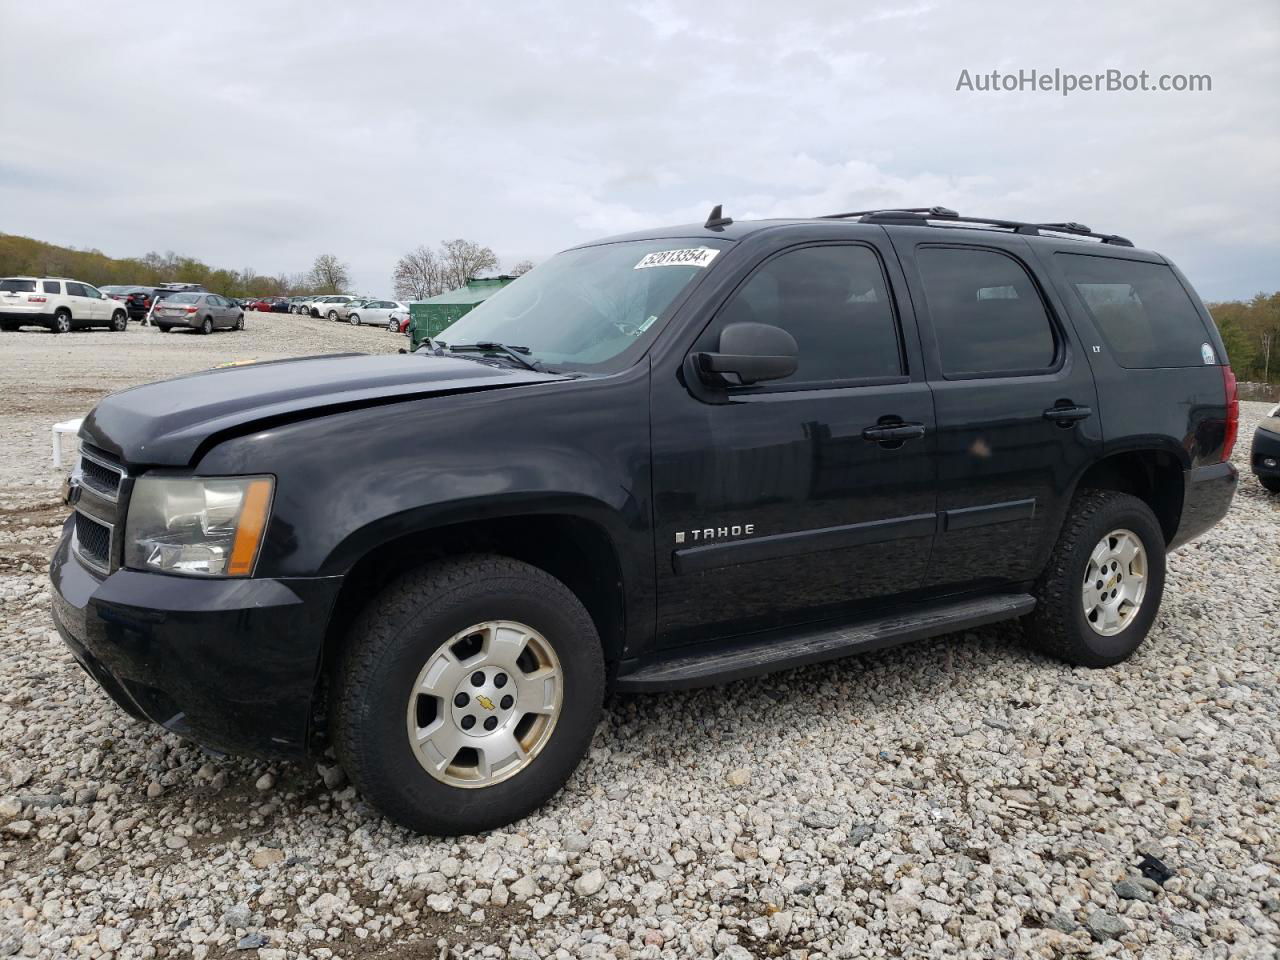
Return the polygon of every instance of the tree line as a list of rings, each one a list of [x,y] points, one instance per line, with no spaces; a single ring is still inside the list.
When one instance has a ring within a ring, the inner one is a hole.
[[[493,249],[463,238],[443,242],[434,250],[422,244],[399,259],[392,277],[395,297],[407,300],[422,300],[465,285],[468,279],[498,270],[499,260]],[[533,268],[531,261],[520,261],[510,272],[517,276]]]
[[[1259,293],[1247,301],[1231,301],[1208,304],[1223,339],[1234,372],[1240,380],[1273,383],[1280,383],[1280,291],[1271,294]]]

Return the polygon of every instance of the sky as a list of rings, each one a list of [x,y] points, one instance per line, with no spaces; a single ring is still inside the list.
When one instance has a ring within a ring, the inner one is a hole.
[[[839,0],[559,3],[82,2],[0,1],[0,231],[121,256],[173,250],[216,266],[276,274],[306,271],[319,253],[334,253],[351,267],[353,291],[386,296],[397,257],[416,246],[461,236],[493,247],[506,268],[606,234],[703,220],[715,202],[734,218],[807,216],[855,209],[942,204],[967,214],[1036,221],[1078,221],[1173,258],[1207,300],[1233,299],[1280,288],[1280,4],[1273,0],[1048,4],[933,0],[895,4]],[[1056,69],[1072,73],[1208,74],[1213,89],[1199,92],[1060,92],[956,90],[963,75]]]

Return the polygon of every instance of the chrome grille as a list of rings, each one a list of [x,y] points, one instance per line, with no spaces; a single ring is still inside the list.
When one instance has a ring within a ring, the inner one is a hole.
[[[74,547],[77,554],[86,564],[101,572],[109,572],[111,566],[112,536],[113,529],[111,525],[102,522],[81,512],[77,511],[75,515],[75,538]]]
[[[113,500],[117,498],[124,475],[123,469],[112,463],[104,457],[82,448],[79,469],[81,480],[85,485],[106,498]]]

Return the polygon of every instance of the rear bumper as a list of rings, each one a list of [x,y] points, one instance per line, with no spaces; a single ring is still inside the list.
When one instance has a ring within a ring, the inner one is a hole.
[[[341,577],[281,580],[202,580],[121,570],[102,580],[90,573],[71,552],[68,524],[51,563],[53,621],[63,639],[82,666],[127,714],[152,721],[220,752],[295,759],[307,753],[313,696],[327,621],[341,583]]]
[[[40,326],[48,328],[52,328],[54,321],[53,314],[18,311],[0,311],[0,322],[30,326]]]
[[[1251,452],[1251,465],[1253,473],[1260,477],[1271,478],[1280,477],[1280,435],[1260,428],[1255,431]],[[1272,466],[1265,462],[1271,460],[1276,465]]]
[[[1230,461],[1209,466],[1193,468],[1186,472],[1184,479],[1184,500],[1178,530],[1169,546],[1170,550],[1176,549],[1206,532],[1224,518],[1229,509],[1239,482],[1238,470]]]

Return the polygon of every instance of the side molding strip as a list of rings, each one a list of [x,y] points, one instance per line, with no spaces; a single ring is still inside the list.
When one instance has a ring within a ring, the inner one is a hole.
[[[741,540],[682,548],[672,554],[674,573],[682,575],[728,566],[914,537],[928,537],[934,535],[938,521],[937,514],[930,513],[796,532],[762,536]]]
[[[1035,518],[1036,498],[1026,499],[943,511],[944,531],[962,530],[988,525]]]

